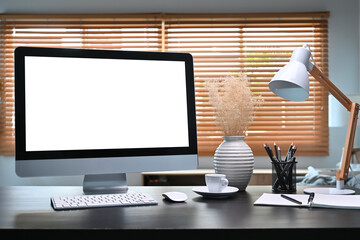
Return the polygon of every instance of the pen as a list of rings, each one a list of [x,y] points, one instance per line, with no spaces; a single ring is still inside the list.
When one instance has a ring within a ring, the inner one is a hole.
[[[281,198],[282,197],[288,200],[297,204],[301,204],[303,203],[297,200],[287,196],[283,194],[281,194]]]
[[[315,193],[313,192],[311,193],[310,194],[310,195],[308,199],[308,205],[310,203],[311,204],[314,198]]]

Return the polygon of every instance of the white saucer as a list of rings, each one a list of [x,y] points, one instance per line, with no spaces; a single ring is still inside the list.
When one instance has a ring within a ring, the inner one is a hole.
[[[203,196],[203,197],[210,198],[224,198],[232,196],[234,193],[238,192],[239,189],[238,188],[229,186],[225,188],[222,192],[216,193],[209,192],[207,186],[200,186],[198,187],[194,187],[192,190],[196,193]]]

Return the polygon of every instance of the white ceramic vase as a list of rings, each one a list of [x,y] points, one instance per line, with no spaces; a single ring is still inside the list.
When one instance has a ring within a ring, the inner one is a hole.
[[[223,142],[219,146],[216,151],[214,157],[214,168],[216,173],[225,174],[227,179],[229,180],[229,186],[233,186],[239,188],[239,191],[245,191],[246,188],[251,178],[253,172],[254,162],[254,156],[252,151],[250,147],[246,144],[244,140],[244,136],[223,136]]]

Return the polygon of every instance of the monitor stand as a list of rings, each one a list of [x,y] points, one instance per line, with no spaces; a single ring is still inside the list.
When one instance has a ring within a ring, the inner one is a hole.
[[[124,173],[121,173],[117,174],[106,174],[86,175],[84,176],[83,187],[83,191],[85,195],[98,194],[107,194],[122,193],[126,193],[128,189],[128,187],[126,183],[126,174]]]

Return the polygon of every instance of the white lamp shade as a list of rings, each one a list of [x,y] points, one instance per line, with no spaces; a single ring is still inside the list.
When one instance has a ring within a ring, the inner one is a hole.
[[[274,77],[269,84],[269,87],[273,93],[285,99],[293,101],[304,101],[308,99],[309,95],[309,79],[308,72],[305,65],[300,62],[296,61],[291,61],[278,71]]]
[[[294,50],[289,63],[284,66],[283,68],[278,71],[269,84],[269,87],[273,93],[285,99],[293,101],[304,101],[308,99],[309,95],[309,80],[308,71],[311,71],[313,66],[309,61],[311,54],[310,50],[309,50],[304,47],[299,47]]]

